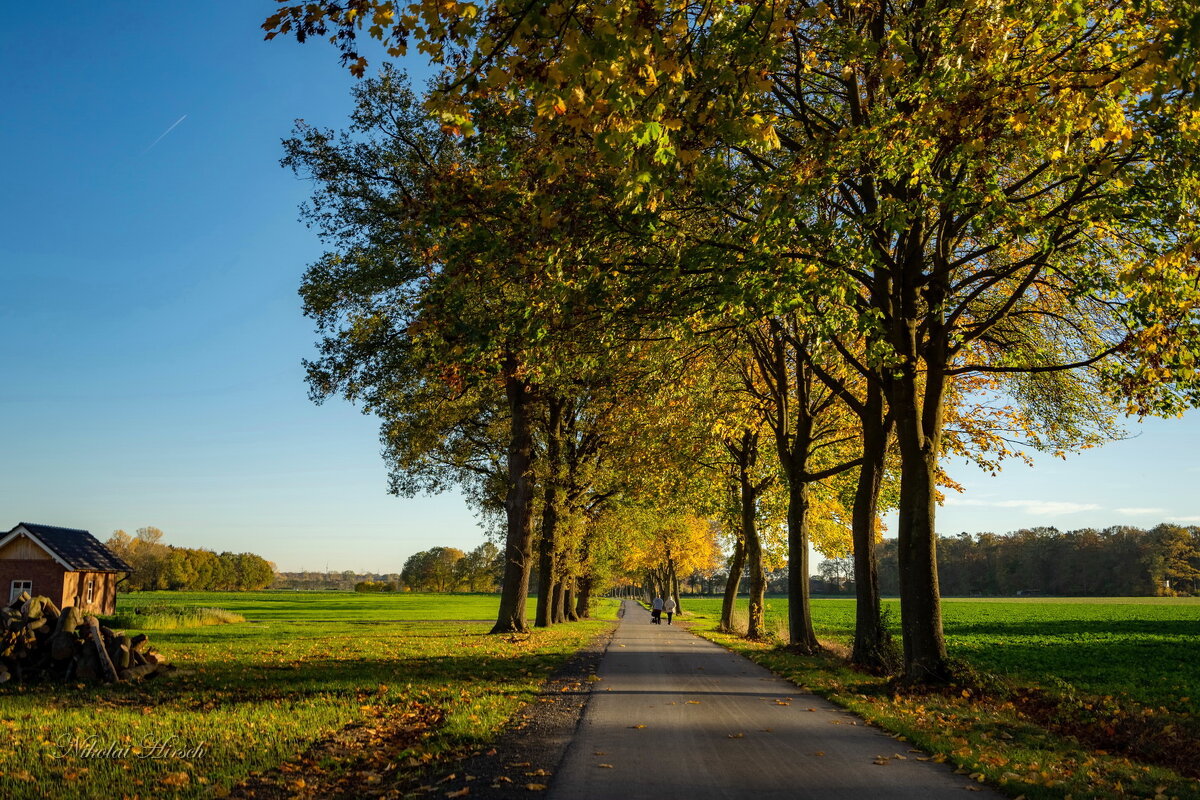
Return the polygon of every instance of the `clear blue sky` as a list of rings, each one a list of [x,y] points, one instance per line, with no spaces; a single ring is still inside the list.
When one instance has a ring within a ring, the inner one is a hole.
[[[87,528],[105,539],[115,528],[162,527],[170,544],[256,552],[286,568],[398,571],[409,553],[439,544],[470,548],[484,539],[471,513],[457,496],[410,500],[388,496],[375,423],[340,401],[317,407],[308,401],[299,360],[312,352],[312,325],[301,316],[296,291],[303,268],[320,254],[320,244],[296,219],[310,187],[278,167],[280,142],[297,118],[336,128],[347,118],[351,77],[339,66],[332,46],[262,41],[258,25],[274,3],[207,0],[201,3],[76,3],[64,17],[31,3],[7,8],[0,36],[5,166],[0,204],[1,363],[6,387],[0,405],[0,434],[6,450],[0,470],[0,529],[24,520]],[[1148,424],[1139,438],[1062,462],[1043,459],[1034,470],[1014,465],[996,480],[969,467],[953,471],[969,490],[942,509],[939,528],[946,533],[1051,525],[1153,524],[1163,519],[1200,522],[1195,454],[1200,418],[1184,420]]]

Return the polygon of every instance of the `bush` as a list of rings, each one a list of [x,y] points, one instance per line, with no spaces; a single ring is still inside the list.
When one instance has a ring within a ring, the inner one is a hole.
[[[361,593],[386,592],[395,592],[397,588],[395,583],[389,582],[367,580],[354,584],[354,591]]]

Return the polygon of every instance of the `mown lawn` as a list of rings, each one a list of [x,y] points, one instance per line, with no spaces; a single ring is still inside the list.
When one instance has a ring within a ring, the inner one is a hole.
[[[250,621],[277,620],[343,620],[365,619],[373,621],[403,620],[410,621],[454,620],[495,621],[498,605],[498,595],[486,594],[383,593],[259,591],[254,592],[138,592],[119,596],[118,610],[138,606],[157,605],[216,606],[243,615]],[[531,620],[534,607],[532,601],[528,607]]]
[[[122,603],[187,603],[233,609],[247,618],[246,623],[150,633],[151,641],[179,670],[137,685],[0,687],[0,727],[13,745],[0,749],[0,797],[93,797],[222,796],[250,774],[275,768],[343,729],[384,730],[397,719],[412,719],[422,733],[388,764],[380,764],[380,780],[394,780],[395,769],[418,768],[436,754],[488,741],[538,685],[575,651],[613,624],[616,601],[597,600],[594,619],[518,637],[486,635],[492,623],[445,620],[494,618],[499,600],[494,596],[369,595],[290,593],[141,594],[122,598]],[[309,767],[337,771],[341,765],[326,758]]]
[[[1140,704],[1200,716],[1200,598],[1058,598],[982,599],[946,599],[943,604],[944,627],[951,656],[963,659],[981,669],[1024,684],[1074,689],[1093,695],[1126,695]],[[848,645],[853,639],[855,600],[818,598],[811,602],[818,637]],[[784,633],[787,628],[786,597],[767,599],[767,628]],[[721,598],[684,599],[685,609],[719,620]],[[883,603],[897,637],[899,633],[899,602],[891,599]],[[747,601],[743,596],[738,605],[744,614]]]

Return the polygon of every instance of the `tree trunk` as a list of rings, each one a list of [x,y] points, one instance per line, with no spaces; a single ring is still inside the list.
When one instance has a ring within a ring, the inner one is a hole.
[[[593,578],[585,574],[579,578],[578,585],[578,590],[576,594],[575,613],[579,619],[586,619],[590,618],[590,607],[591,595],[593,587]]]
[[[856,488],[852,514],[852,531],[856,596],[856,618],[855,637],[851,661],[874,672],[891,668],[890,636],[882,624],[876,544],[875,523],[878,513],[878,501],[884,472],[890,421],[885,415],[881,390],[870,384],[861,420],[863,432],[863,460]]]
[[[747,550],[747,560],[749,572],[749,589],[747,638],[752,639],[762,638],[765,632],[765,593],[766,581],[762,558],[761,542],[756,530],[748,537]]]
[[[548,417],[546,444],[546,463],[547,475],[545,484],[538,566],[539,574],[539,587],[535,617],[535,626],[546,627],[557,621],[554,611],[554,592],[559,583],[555,568],[555,553],[557,546],[557,532],[562,493],[558,472],[560,466],[563,422],[562,417],[563,404],[557,397],[552,396],[547,399]]]
[[[566,580],[556,580],[552,596],[552,621],[556,624],[560,624],[566,622],[565,599],[567,592]]]
[[[497,621],[490,633],[526,632],[526,606],[532,557],[533,521],[531,510],[533,487],[531,472],[533,457],[533,438],[529,415],[531,387],[517,374],[518,366],[516,358],[510,355],[505,358],[505,384],[511,419],[508,458],[508,489],[505,502],[507,517],[507,537],[505,549],[505,569]]]
[[[731,558],[729,570],[722,607],[721,629],[728,632],[733,632],[732,616],[740,586],[742,573],[745,567],[746,553],[744,536],[739,532],[735,540],[734,552]]]
[[[889,399],[895,416],[901,456],[901,477],[898,542],[905,677],[909,682],[941,684],[950,681],[940,609],[940,598],[936,561],[935,499],[944,376],[927,363],[924,403],[919,404],[915,369],[907,369],[893,381]]]
[[[789,479],[788,528],[788,547],[789,631],[790,647],[798,652],[809,654],[819,652],[822,648],[816,636],[812,621],[809,588],[809,512],[810,508],[809,485],[805,480],[796,477]]]
[[[576,589],[577,581],[573,579],[566,582],[564,596],[564,617],[565,621],[572,622],[579,621],[580,617],[577,611]]]
[[[742,522],[749,576],[749,593],[747,638],[754,639],[761,638],[764,633],[765,579],[761,541],[757,528],[757,492],[751,484],[747,475],[743,471],[742,486]]]
[[[681,615],[682,609],[679,588],[679,582],[677,572],[673,563],[670,570],[671,594],[676,604],[676,613]]]

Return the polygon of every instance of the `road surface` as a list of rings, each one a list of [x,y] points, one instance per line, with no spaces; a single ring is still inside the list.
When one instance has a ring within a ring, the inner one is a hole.
[[[596,683],[573,739],[549,788],[551,800],[698,800],[744,798],[759,800],[959,800],[1003,797],[938,763],[917,761],[922,754],[865,723],[860,718],[800,689],[748,660],[674,626],[650,624],[648,611],[627,599],[621,623],[600,664]]]

